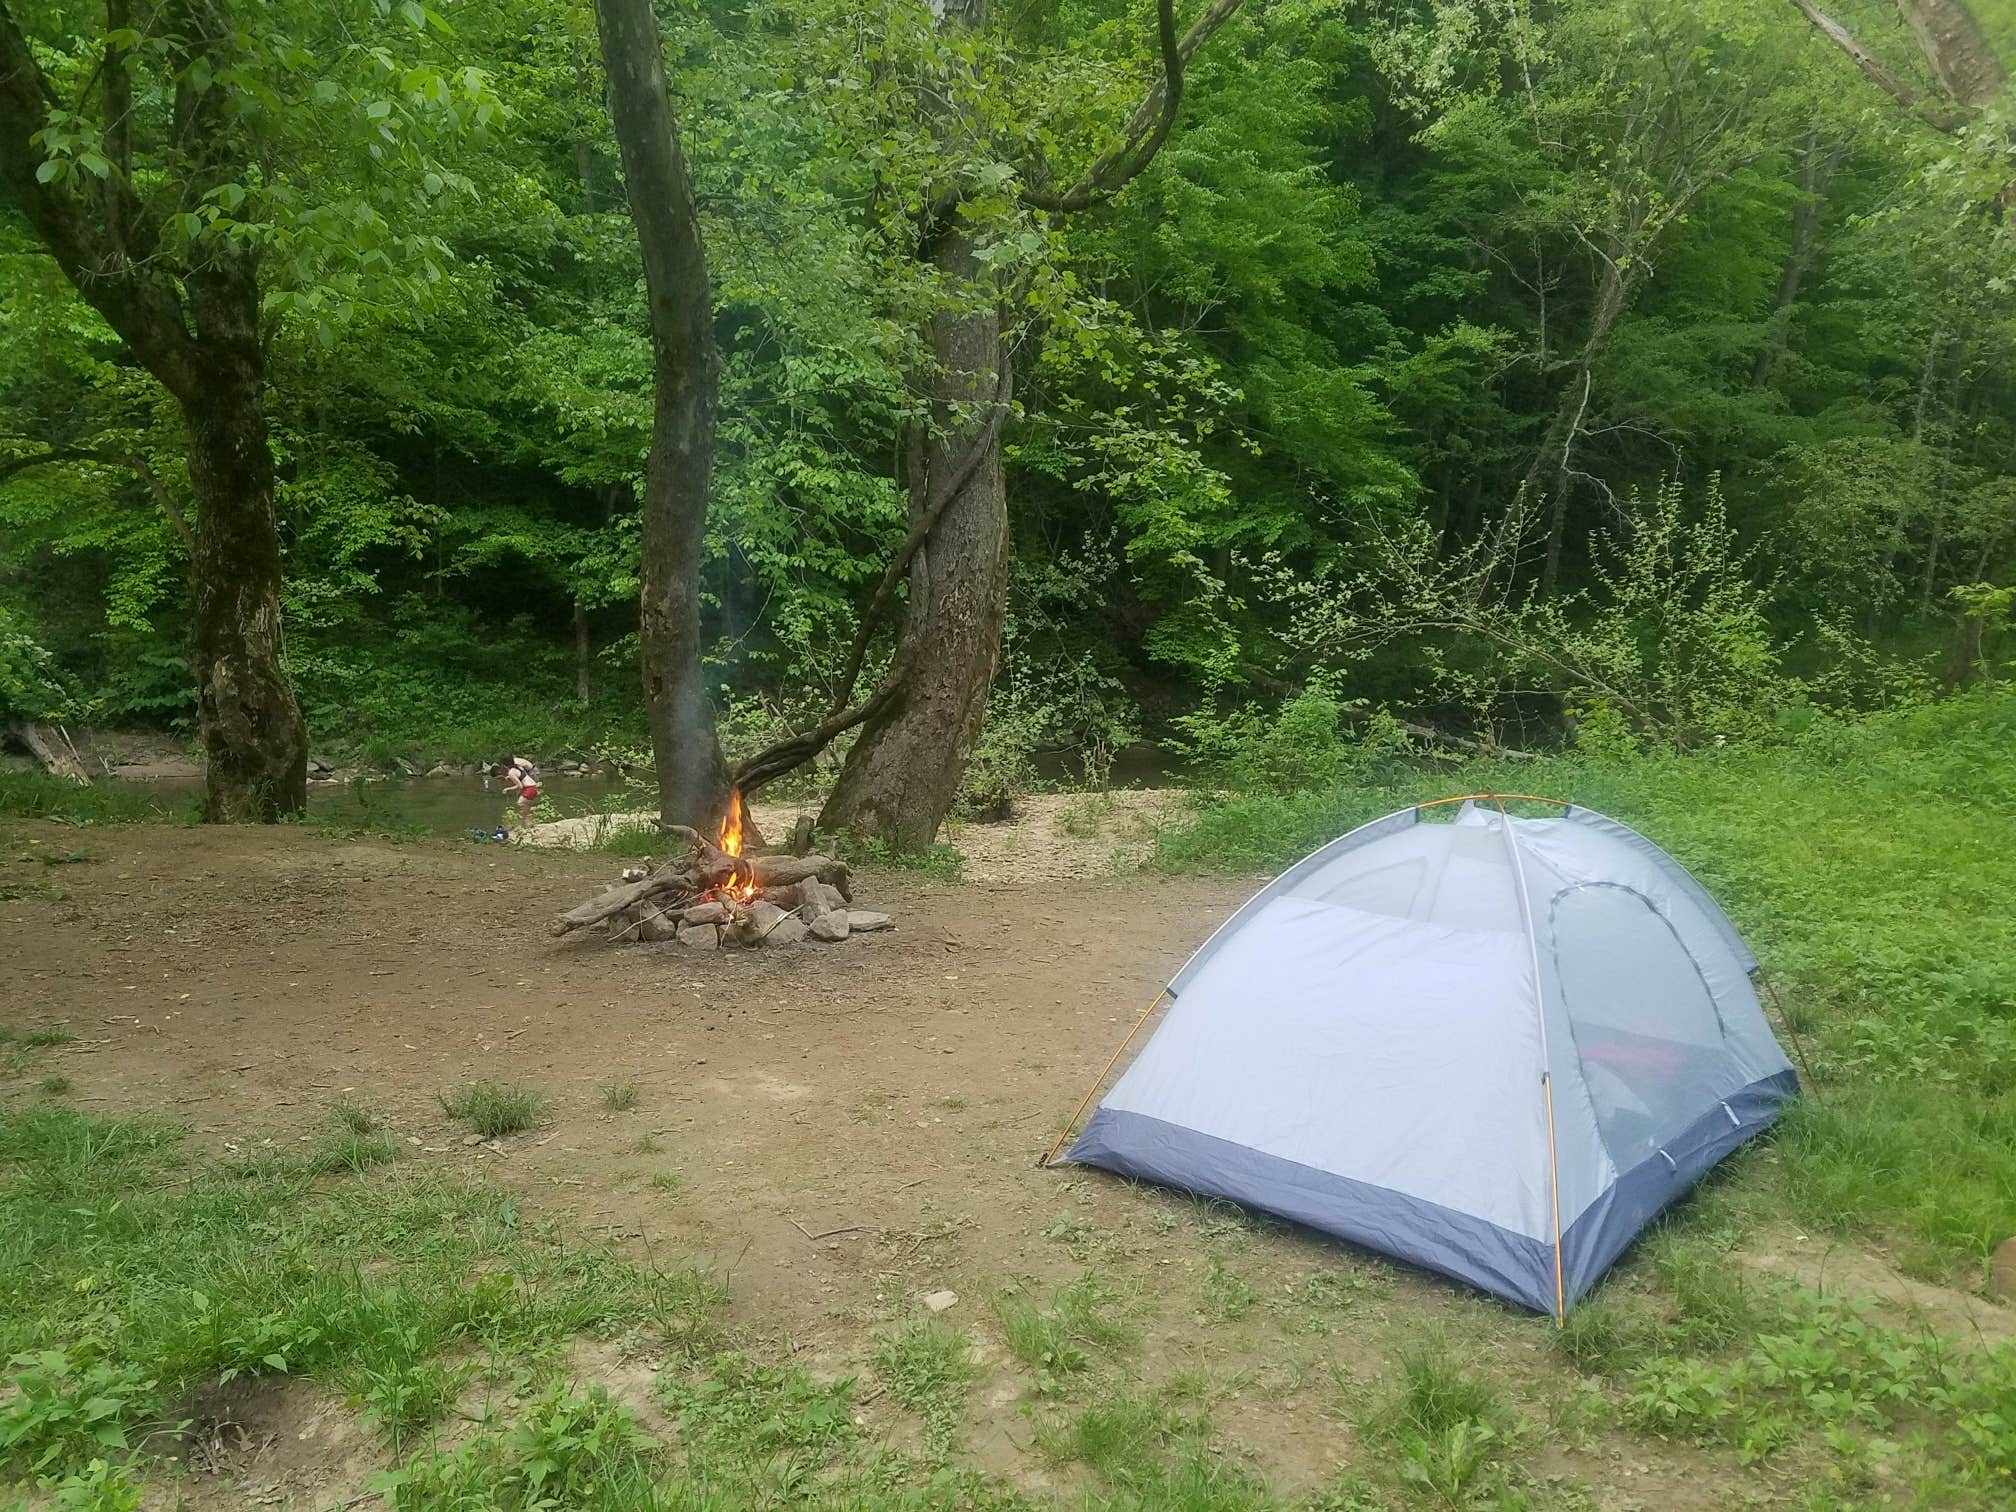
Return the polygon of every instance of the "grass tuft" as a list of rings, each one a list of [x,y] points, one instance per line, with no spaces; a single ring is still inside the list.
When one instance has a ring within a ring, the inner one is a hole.
[[[338,1126],[349,1133],[361,1136],[377,1132],[380,1121],[371,1112],[359,1105],[348,1101],[339,1101],[331,1105],[331,1115]]]
[[[636,1087],[630,1083],[612,1082],[603,1087],[601,1093],[603,1106],[610,1112],[621,1112],[633,1110],[638,1105],[639,1095]]]
[[[496,1138],[530,1129],[536,1123],[543,1104],[543,1095],[534,1089],[489,1082],[470,1083],[454,1093],[441,1093],[439,1099],[444,1111],[449,1117],[466,1124],[476,1133],[486,1138]]]
[[[968,1390],[976,1372],[966,1332],[936,1317],[919,1316],[883,1333],[876,1342],[874,1364],[893,1398],[923,1419],[926,1455],[939,1464],[949,1459],[956,1444]]]

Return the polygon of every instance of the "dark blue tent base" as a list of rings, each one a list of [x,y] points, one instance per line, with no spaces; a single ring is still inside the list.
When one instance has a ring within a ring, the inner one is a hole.
[[[1403,1193],[1342,1177],[1141,1114],[1102,1107],[1067,1154],[1069,1159],[1158,1184],[1238,1202],[1463,1281],[1497,1296],[1547,1314],[1557,1310],[1553,1245]],[[1651,1219],[1683,1194],[1731,1151],[1770,1125],[1798,1087],[1790,1070],[1751,1084],[1712,1109],[1655,1155],[1626,1173],[1561,1235],[1565,1299],[1570,1305],[1593,1285]]]

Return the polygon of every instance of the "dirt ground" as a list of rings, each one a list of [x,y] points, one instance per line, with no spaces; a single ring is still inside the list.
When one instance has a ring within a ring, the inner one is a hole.
[[[898,928],[835,945],[754,954],[549,935],[551,917],[613,877],[621,861],[588,854],[332,840],[302,830],[18,827],[0,844],[0,883],[57,883],[68,896],[27,895],[0,904],[0,980],[11,1023],[67,1023],[78,1038],[54,1052],[80,1106],[100,1112],[167,1111],[190,1124],[197,1148],[220,1154],[307,1136],[333,1099],[352,1098],[382,1114],[416,1159],[472,1170],[640,1256],[706,1261],[731,1277],[733,1320],[776,1350],[834,1374],[862,1371],[870,1329],[943,1288],[959,1294],[949,1316],[974,1332],[989,1368],[973,1393],[966,1454],[1031,1488],[1061,1483],[1029,1449],[1026,1377],[1006,1356],[986,1298],[1004,1284],[1051,1287],[1097,1264],[1139,1292],[1146,1331],[1136,1366],[1145,1380],[1193,1371],[1214,1382],[1213,1416],[1228,1444],[1287,1493],[1319,1484],[1355,1453],[1347,1405],[1376,1384],[1396,1338],[1427,1320],[1444,1322],[1537,1413],[1578,1384],[1557,1362],[1545,1322],[1327,1242],[1086,1171],[1038,1169],[1037,1159],[1144,1004],[1254,883],[1133,877],[1018,885],[937,881],[889,871],[862,877],[857,904],[894,913]],[[1583,1505],[1625,1508],[1721,1506],[1796,1497],[1796,1465],[1759,1473],[1717,1456],[1596,1435],[1547,1453],[1563,1481],[1598,1488]],[[466,1146],[435,1094],[476,1077],[534,1084],[548,1097],[542,1126],[490,1148]],[[1319,1325],[1269,1300],[1298,1295],[1315,1273],[1347,1278]],[[1236,1274],[1262,1304],[1236,1317],[1202,1303],[1213,1274]],[[88,850],[94,862],[46,868],[23,858],[37,846]],[[634,1110],[606,1112],[600,1088],[617,1081],[639,1089]]]

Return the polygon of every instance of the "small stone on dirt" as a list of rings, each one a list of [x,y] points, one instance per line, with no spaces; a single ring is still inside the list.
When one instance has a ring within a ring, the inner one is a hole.
[[[949,1290],[939,1290],[924,1295],[922,1301],[925,1307],[934,1313],[942,1312],[954,1306],[958,1300],[956,1292]]]
[[[886,913],[869,911],[849,910],[847,916],[851,932],[868,932],[892,928],[892,917]]]
[[[483,1142],[482,1136],[475,1134],[464,1136],[461,1142],[465,1147],[475,1147],[481,1145]]]
[[[824,913],[811,922],[809,929],[813,937],[826,942],[839,942],[847,939],[850,932],[850,919],[848,911],[840,909]]]

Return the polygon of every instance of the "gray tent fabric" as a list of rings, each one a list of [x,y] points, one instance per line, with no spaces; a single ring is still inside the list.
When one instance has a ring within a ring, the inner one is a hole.
[[[1770,1124],[1798,1084],[1750,985],[1756,960],[1720,907],[1672,857],[1630,828],[1573,805],[1557,818],[1523,818],[1465,801],[1452,822],[1430,822],[1414,807],[1351,831],[1290,868],[1228,919],[1171,980],[1166,1016],[1068,1151],[1068,1159],[1267,1210],[1557,1316],[1594,1284],[1648,1221],[1736,1147]]]

